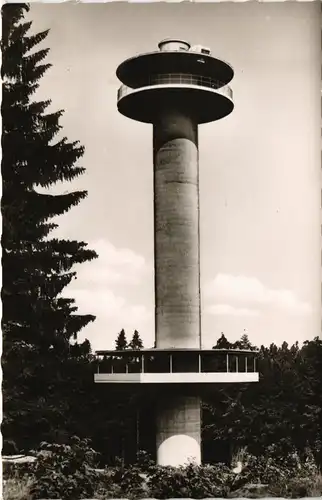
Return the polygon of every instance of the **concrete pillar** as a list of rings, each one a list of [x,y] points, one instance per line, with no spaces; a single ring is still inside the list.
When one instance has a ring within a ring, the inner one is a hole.
[[[186,464],[193,460],[197,464],[201,464],[201,456],[200,415],[201,411],[200,398],[192,396],[177,396],[162,399],[157,405],[156,428],[157,433],[156,438],[157,464],[165,466],[178,466]]]
[[[172,111],[164,111],[155,124],[153,130],[154,160],[154,206],[155,228],[155,305],[156,347],[161,348],[200,348],[200,279],[199,236],[199,182],[198,159],[198,139],[197,124],[189,117],[180,112]]]
[[[198,140],[197,123],[180,111],[165,111],[154,125],[153,134],[154,156],[154,207],[155,229],[155,300],[156,348],[201,348],[200,310],[200,267],[199,244],[199,181],[198,158]],[[156,434],[157,464],[162,465],[182,466],[192,460],[200,464],[201,459],[200,416],[200,399],[194,396],[175,394],[168,388],[167,396],[160,396],[156,409]]]

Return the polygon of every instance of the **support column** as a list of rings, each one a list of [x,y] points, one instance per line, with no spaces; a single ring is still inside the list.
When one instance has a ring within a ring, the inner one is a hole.
[[[192,396],[179,396],[164,398],[157,404],[156,421],[156,440],[157,464],[164,466],[178,466],[186,464],[192,461],[200,465],[201,461],[201,411],[200,398]]]
[[[155,305],[156,341],[157,348],[200,348],[200,268],[199,245],[199,180],[198,157],[198,139],[197,124],[189,117],[180,112],[172,111],[164,111],[155,124],[153,130],[154,162],[154,208],[155,230]]]
[[[155,308],[156,348],[201,348],[200,301],[199,211],[198,129],[195,121],[181,112],[172,110],[163,112],[154,125],[153,132],[154,160],[154,209],[155,231]],[[197,463],[201,463],[201,428],[200,415],[201,409],[199,397],[181,394],[179,389],[176,394],[168,387],[158,400],[156,410],[156,434],[157,464],[179,466],[193,460]]]

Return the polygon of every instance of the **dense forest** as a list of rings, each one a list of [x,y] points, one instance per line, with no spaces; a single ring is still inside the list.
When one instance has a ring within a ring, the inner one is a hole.
[[[3,315],[2,320],[3,342],[3,415],[2,429],[4,454],[25,453],[38,447],[41,442],[65,443],[74,435],[91,439],[94,448],[102,453],[102,463],[114,463],[117,456],[126,462],[134,462],[140,448],[154,454],[147,427],[149,411],[141,397],[130,389],[116,391],[94,382],[96,363],[89,341],[77,342],[77,333],[95,317],[79,315],[73,299],[62,298],[61,292],[76,276],[72,269],[74,264],[88,261],[98,256],[82,242],[50,238],[50,233],[56,226],[51,221],[53,217],[66,212],[84,199],[86,192],[73,192],[57,196],[39,193],[38,187],[50,187],[59,181],[68,182],[85,171],[78,163],[84,152],[84,148],[62,136],[59,122],[62,112],[46,112],[51,101],[37,102],[34,97],[39,81],[50,65],[43,63],[49,49],[34,49],[46,39],[48,31],[28,36],[32,24],[23,18],[29,6],[21,4],[8,4],[3,7],[2,58],[3,99],[2,104],[2,217]],[[246,446],[257,457],[273,444],[276,454],[284,456],[295,448],[301,453],[309,445],[321,465],[322,407],[322,341],[317,337],[299,346],[296,342],[292,347],[281,341],[281,345],[258,346],[260,381],[254,384],[217,386],[204,398],[202,426],[204,460],[209,463],[230,461],[235,451]],[[137,330],[128,340],[123,329],[116,337],[115,344],[117,349],[144,348]],[[253,348],[246,335],[233,345],[222,335],[213,347]]]
[[[229,463],[238,450],[245,447],[256,456],[263,454],[268,447],[273,447],[277,456],[286,456],[295,449],[301,454],[308,446],[314,453],[318,462],[322,464],[321,443],[321,433],[322,342],[318,337],[313,340],[305,342],[301,348],[296,344],[289,346],[285,343],[278,347],[274,344],[259,349],[259,361],[260,383],[215,386],[203,403],[202,421],[203,457],[205,463],[225,462]],[[154,451],[153,430],[149,434],[150,409],[141,397],[131,389],[113,390],[103,384],[94,384],[93,380],[96,369],[95,357],[88,351],[77,357],[71,357],[66,364],[64,384],[58,383],[50,398],[45,399],[44,404],[48,404],[46,411],[27,412],[22,411],[12,417],[5,407],[5,417],[11,419],[10,433],[4,428],[4,452],[9,453],[25,452],[38,446],[43,441],[59,443],[67,442],[71,436],[76,435],[82,438],[90,438],[94,448],[101,453],[102,463],[114,464],[118,457],[128,463],[135,463],[139,450],[146,450],[153,459]],[[134,343],[136,348],[144,347],[137,331],[128,344],[124,330],[116,338],[115,347],[127,349]],[[231,348],[252,348],[245,334],[239,342],[230,344]],[[223,334],[214,347],[230,345]],[[34,422],[36,417],[41,418],[41,427]],[[137,419],[139,414],[139,430]]]

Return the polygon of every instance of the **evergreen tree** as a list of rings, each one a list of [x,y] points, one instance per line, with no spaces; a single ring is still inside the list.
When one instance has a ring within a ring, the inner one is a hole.
[[[212,347],[215,349],[229,349],[233,347],[233,346],[227,339],[223,333],[221,333],[221,337],[217,340],[217,342],[215,346]]]
[[[138,350],[143,348],[143,343],[137,330],[135,330],[133,334],[132,338],[129,344],[129,348],[134,350]]]
[[[120,333],[119,333],[115,342],[115,349],[118,350],[123,350],[127,349],[128,345],[125,332],[123,328]]]
[[[51,100],[38,102],[33,98],[40,79],[51,65],[43,63],[50,49],[34,50],[46,38],[48,31],[28,35],[32,23],[24,21],[24,15],[30,8],[25,4],[7,4],[2,7],[2,87],[3,95],[1,108],[2,114],[2,247],[3,282],[2,286],[3,376],[4,417],[2,428],[5,442],[14,436],[20,447],[28,435],[40,435],[60,418],[64,418],[57,399],[57,386],[63,382],[63,363],[70,355],[71,349],[70,338],[76,339],[79,331],[96,318],[91,315],[79,315],[73,298],[62,298],[61,292],[77,275],[72,269],[74,264],[88,261],[96,257],[96,253],[88,249],[86,243],[48,237],[57,226],[51,219],[68,211],[86,197],[87,191],[77,191],[62,195],[40,194],[36,187],[49,188],[58,182],[70,181],[84,173],[85,169],[76,163],[84,155],[84,148],[75,142],[57,136],[61,129],[59,122],[62,112],[46,112]],[[83,347],[89,355],[90,348],[86,342]],[[52,419],[49,424],[49,413]]]
[[[273,343],[267,348],[262,346],[259,352],[259,383],[251,384],[237,384],[216,389],[205,402],[203,420],[203,434],[207,453],[214,460],[212,449],[220,448],[232,451],[237,448],[245,446],[256,455],[264,453],[268,446],[274,445],[279,456],[284,457],[295,448],[302,453],[307,445],[313,449],[321,464],[321,358],[321,341],[315,339],[310,342],[305,342],[301,350],[296,343],[289,348],[285,341],[280,348]]]
[[[248,333],[244,333],[241,337],[240,340],[235,342],[233,346],[235,348],[240,349],[253,350],[255,349],[253,345],[251,343],[247,334]]]

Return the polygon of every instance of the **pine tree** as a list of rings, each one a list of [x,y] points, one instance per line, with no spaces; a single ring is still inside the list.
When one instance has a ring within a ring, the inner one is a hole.
[[[234,348],[250,350],[254,350],[255,349],[253,345],[251,343],[247,334],[248,333],[244,333],[241,337],[240,340],[235,342],[234,344]]]
[[[143,343],[142,339],[141,339],[138,331],[136,329],[133,334],[132,338],[129,344],[129,348],[135,350],[139,350],[143,348]]]
[[[212,348],[217,349],[228,349],[232,348],[232,345],[227,339],[223,333],[221,333],[221,337],[218,339],[216,345]]]
[[[118,335],[116,340],[115,342],[116,350],[123,350],[127,349],[128,345],[125,332],[123,328]]]
[[[1,74],[3,83],[2,114],[2,221],[2,254],[3,276],[2,294],[3,312],[2,322],[3,340],[3,380],[4,410],[3,431],[5,440],[14,435],[20,443],[25,438],[19,434],[18,426],[24,427],[23,433],[41,432],[42,426],[49,426],[44,413],[52,410],[59,414],[55,401],[49,402],[52,392],[61,378],[59,368],[71,352],[70,338],[76,339],[79,331],[96,318],[91,315],[79,315],[73,299],[63,298],[60,293],[77,275],[72,269],[74,264],[85,262],[98,256],[88,248],[86,243],[82,242],[49,238],[50,232],[57,227],[50,219],[68,211],[86,197],[87,191],[77,191],[62,195],[40,194],[36,187],[49,188],[58,182],[69,181],[84,173],[85,169],[75,164],[84,155],[84,148],[76,142],[69,142],[65,137],[58,139],[57,135],[62,128],[59,123],[62,112],[46,112],[51,100],[38,102],[33,99],[41,78],[51,65],[43,63],[50,49],[34,50],[36,46],[46,39],[48,31],[27,35],[33,23],[24,21],[24,15],[30,8],[25,4],[5,4],[2,9],[2,67]],[[21,425],[21,418],[27,418],[26,422]],[[90,349],[85,343],[83,348]]]

